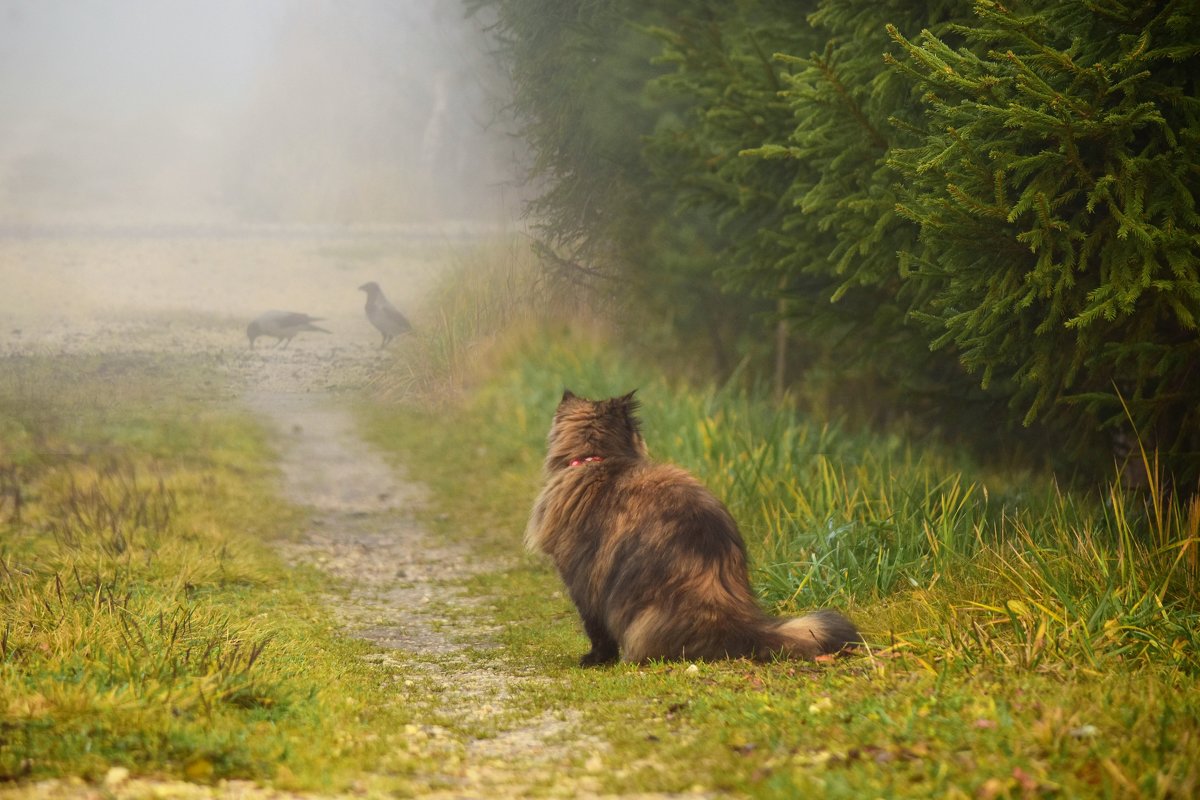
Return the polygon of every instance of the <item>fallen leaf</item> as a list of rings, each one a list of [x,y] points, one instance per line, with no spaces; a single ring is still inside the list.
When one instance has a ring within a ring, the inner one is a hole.
[[[113,788],[119,786],[127,781],[130,775],[130,771],[123,767],[115,766],[108,769],[103,780],[104,787]]]
[[[1006,783],[996,778],[991,778],[984,782],[977,791],[976,796],[979,800],[994,800],[1006,791]]]
[[[1019,767],[1014,767],[1012,773],[1013,777],[1026,793],[1031,793],[1036,791],[1039,786],[1037,779],[1027,773]]]

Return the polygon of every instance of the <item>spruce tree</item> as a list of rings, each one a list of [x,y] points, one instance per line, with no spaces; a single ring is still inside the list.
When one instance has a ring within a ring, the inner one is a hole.
[[[641,310],[642,330],[664,332],[724,355],[726,372],[737,357],[764,352],[771,311],[792,321],[806,343],[883,408],[902,407],[914,393],[929,414],[1008,438],[1003,422],[1032,424],[1046,441],[1073,438],[1076,457],[1088,461],[1086,444],[1129,420],[1182,480],[1195,480],[1200,449],[1197,246],[1197,15],[1193,3],[1122,0],[1031,1],[1010,7],[992,1],[818,0],[815,5],[777,0],[656,0],[650,3],[529,0],[471,0],[493,11],[515,83],[514,105],[533,153],[532,176],[541,192],[531,206],[548,264],[576,280],[599,281],[620,305]],[[1090,462],[1107,472],[1109,454]]]
[[[780,64],[771,57],[779,49],[811,46],[814,33],[803,17],[804,4],[777,0],[744,0],[736,2],[662,2],[664,23],[649,30],[663,43],[657,62],[672,69],[649,85],[647,94],[652,100],[661,99],[681,111],[663,119],[647,141],[645,155],[654,177],[654,187],[669,212],[659,229],[655,244],[660,253],[681,249],[691,254],[688,275],[723,293],[712,304],[735,320],[742,336],[737,354],[759,356],[750,363],[766,366],[768,354],[782,359],[787,349],[785,338],[766,335],[778,314],[780,277],[771,266],[790,255],[790,249],[779,240],[778,231],[789,206],[785,196],[803,163],[778,164],[742,157],[743,150],[770,142],[784,142],[791,127],[791,113],[784,98]],[[782,361],[774,367],[782,380]]]
[[[1176,477],[1190,484],[1200,472],[1200,345],[1195,324],[1200,313],[1200,218],[1195,210],[1200,181],[1200,110],[1200,14],[1194,3],[1117,0],[1073,3],[1033,2],[1016,9],[988,0],[976,3],[977,22],[949,30],[965,43],[958,47],[927,31],[913,40],[890,28],[906,57],[894,62],[923,92],[926,115],[918,145],[893,151],[889,164],[903,176],[899,211],[920,226],[922,241],[905,255],[908,280],[920,289],[914,311],[930,327],[934,347],[953,346],[984,384],[1003,382],[1012,386],[1012,402],[1027,424],[1040,418],[1057,429],[1076,433],[1081,446],[1103,427],[1114,431],[1130,421],[1145,444],[1158,448]]]
[[[745,150],[743,156],[792,175],[781,204],[786,210],[769,231],[784,256],[750,264],[734,279],[781,293],[789,319],[825,352],[839,375],[832,379],[850,394],[868,394],[881,413],[921,413],[927,421],[965,423],[991,414],[995,401],[966,381],[951,354],[929,352],[927,335],[907,316],[909,302],[896,254],[915,243],[918,228],[896,212],[898,177],[886,161],[892,148],[910,141],[908,129],[893,123],[918,111],[913,86],[887,68],[881,56],[890,44],[886,26],[892,22],[905,30],[940,29],[970,13],[965,0],[935,3],[822,0],[805,20],[813,30],[806,47],[781,48],[774,57],[782,72],[781,94],[791,116],[785,138]]]

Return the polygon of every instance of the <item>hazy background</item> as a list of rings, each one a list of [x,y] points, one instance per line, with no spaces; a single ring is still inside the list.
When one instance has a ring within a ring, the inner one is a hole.
[[[513,216],[514,141],[492,124],[504,89],[496,83],[479,29],[453,0],[0,0],[0,223],[8,230],[39,226],[270,223],[410,223],[437,220],[504,220]]]

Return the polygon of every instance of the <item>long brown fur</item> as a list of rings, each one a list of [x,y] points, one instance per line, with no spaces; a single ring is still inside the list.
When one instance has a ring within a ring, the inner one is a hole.
[[[682,468],[650,461],[641,435],[634,394],[597,402],[578,397],[567,390],[557,408],[549,435],[543,485],[525,532],[526,547],[549,555],[557,568],[579,612],[592,647],[580,661],[584,666],[623,660],[754,658],[796,657],[809,659],[838,651],[861,640],[853,624],[835,611],[823,610],[792,619],[773,618],[759,609],[749,584],[745,547],[737,526],[724,504]]]

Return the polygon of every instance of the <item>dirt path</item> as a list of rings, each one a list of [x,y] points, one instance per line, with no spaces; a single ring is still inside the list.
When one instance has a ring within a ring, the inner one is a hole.
[[[477,570],[469,551],[435,540],[414,517],[425,493],[356,436],[352,418],[328,397],[306,393],[251,393],[249,405],[271,420],[279,435],[284,492],[290,501],[313,511],[301,540],[282,546],[290,562],[315,564],[339,580],[345,591],[326,600],[348,631],[381,647],[372,660],[399,683],[421,680],[431,722],[413,733],[443,753],[444,769],[421,782],[453,787],[442,792],[449,797],[520,797],[545,782],[546,772],[568,758],[578,758],[580,747],[598,749],[603,745],[580,734],[576,719],[568,712],[523,719],[508,706],[513,693],[541,679],[478,666],[470,655],[477,649],[495,647],[491,630],[467,610],[479,600],[462,592],[461,582]],[[563,786],[562,797],[587,794],[589,787],[574,780]],[[488,734],[477,738],[454,732],[474,727]]]
[[[402,477],[402,468],[392,465],[358,437],[352,416],[330,396],[309,393],[255,392],[247,397],[249,405],[272,423],[279,435],[284,494],[291,503],[312,510],[307,526],[299,540],[280,544],[286,559],[293,564],[315,564],[338,580],[344,591],[326,600],[349,631],[382,647],[412,656],[458,654],[468,649],[493,646],[486,629],[466,627],[458,611],[473,603],[458,586],[476,570],[468,552],[430,537],[414,516],[424,503],[425,490]]]

